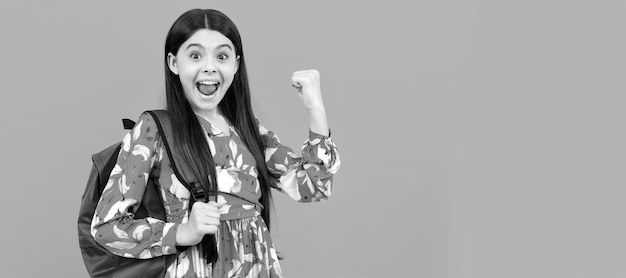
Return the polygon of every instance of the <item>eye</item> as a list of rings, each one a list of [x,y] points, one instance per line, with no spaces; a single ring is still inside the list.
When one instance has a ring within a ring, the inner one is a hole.
[[[218,60],[226,61],[224,60],[227,60],[229,58],[228,54],[220,54],[217,56]]]
[[[197,60],[201,58],[201,54],[198,52],[193,52],[189,54],[189,57],[193,60]]]

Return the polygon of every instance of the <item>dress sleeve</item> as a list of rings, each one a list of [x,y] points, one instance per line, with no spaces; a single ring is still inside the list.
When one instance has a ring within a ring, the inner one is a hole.
[[[309,131],[309,137],[304,143],[301,150],[301,154],[294,153],[290,148],[282,144],[276,134],[259,125],[260,134],[262,138],[265,148],[265,156],[266,164],[272,178],[276,181],[274,185],[277,189],[285,193],[293,199],[299,202],[313,202],[327,199],[331,194],[333,176],[339,168],[341,163],[339,157],[338,151],[331,138]]]
[[[164,255],[176,253],[175,241],[178,224],[165,222],[154,218],[134,219],[134,213],[141,203],[150,173],[161,155],[159,143],[158,128],[153,118],[145,112],[140,117],[135,126],[124,138],[122,142],[122,147],[115,166],[103,191],[92,220],[91,233],[97,242],[112,253],[124,257],[146,259]]]

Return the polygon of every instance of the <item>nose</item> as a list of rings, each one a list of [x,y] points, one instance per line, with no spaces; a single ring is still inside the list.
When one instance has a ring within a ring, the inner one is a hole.
[[[215,63],[212,58],[207,58],[206,62],[203,68],[203,72],[208,73],[216,73],[217,71],[217,67],[216,69]]]

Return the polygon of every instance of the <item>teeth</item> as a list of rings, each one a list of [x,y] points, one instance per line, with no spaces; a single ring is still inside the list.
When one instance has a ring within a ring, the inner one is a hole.
[[[199,81],[198,84],[205,85],[216,85],[220,83],[217,81]]]

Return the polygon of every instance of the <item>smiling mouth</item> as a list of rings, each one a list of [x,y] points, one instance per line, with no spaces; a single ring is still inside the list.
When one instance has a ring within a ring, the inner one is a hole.
[[[204,95],[209,96],[213,95],[217,90],[220,84],[218,81],[200,81],[196,83],[196,87],[200,93]]]

